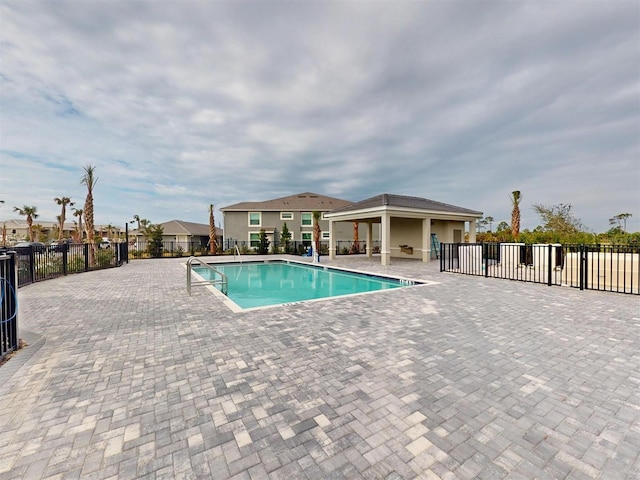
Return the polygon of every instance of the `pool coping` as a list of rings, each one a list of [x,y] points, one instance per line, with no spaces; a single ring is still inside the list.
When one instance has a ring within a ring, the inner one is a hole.
[[[413,288],[417,287],[435,285],[440,283],[432,280],[420,279],[397,276],[368,272],[363,270],[351,269],[318,263],[313,263],[305,262],[289,258],[273,257],[275,258],[250,260],[246,261],[238,260],[229,261],[225,259],[220,261],[207,261],[206,263],[213,266],[217,263],[226,265],[231,264],[240,264],[247,263],[260,264],[280,262],[289,264],[290,263],[326,270],[333,270],[348,273],[355,273],[371,277],[375,277],[392,280],[411,282],[413,284],[404,284],[401,288]],[[202,285],[222,300],[225,306],[235,313],[252,312],[267,309],[286,307],[308,303],[325,301],[364,295],[386,292],[390,290],[380,290],[348,294],[289,302],[246,308],[241,307],[213,285]],[[200,282],[208,281],[196,272],[192,270],[192,275]],[[186,270],[187,263],[182,264]]]

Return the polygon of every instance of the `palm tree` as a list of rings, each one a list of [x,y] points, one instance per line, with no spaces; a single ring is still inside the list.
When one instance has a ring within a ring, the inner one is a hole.
[[[488,226],[488,232],[491,232],[492,230],[492,223],[495,221],[493,217],[492,216],[488,216],[484,218],[484,220]]]
[[[353,222],[353,243],[350,249],[350,254],[360,253],[359,248],[359,224],[357,221]]]
[[[108,224],[106,227],[107,232],[107,236],[109,240],[112,240],[113,238],[113,233],[114,227],[112,224]]]
[[[53,200],[59,205],[61,205],[61,214],[59,218],[59,224],[60,226],[59,231],[58,240],[62,240],[63,235],[64,223],[66,219],[66,205],[73,206],[74,204],[69,197],[57,197]]]
[[[37,207],[33,206],[28,206],[26,205],[21,208],[14,207],[14,212],[18,212],[19,215],[26,217],[26,222],[27,222],[30,241],[32,242],[34,241],[33,220],[38,217],[37,211]]]
[[[511,228],[511,232],[514,240],[518,240],[520,229],[520,223],[521,217],[520,212],[519,205],[522,199],[521,191],[513,191],[510,196],[512,203],[513,207],[512,211]]]
[[[79,242],[82,243],[83,237],[83,225],[82,218],[84,213],[84,209],[79,209],[74,208],[73,211],[73,215],[77,217],[78,217],[78,232]]]
[[[137,230],[140,231],[141,223],[141,219],[139,215],[134,215],[133,218],[133,222],[137,222]]]
[[[319,255],[320,251],[320,243],[321,231],[319,223],[321,216],[321,212],[316,210],[312,212],[314,224],[313,229],[314,254]]]
[[[84,169],[84,174],[80,182],[87,187],[87,194],[84,206],[85,224],[85,228],[89,245],[89,261],[90,265],[95,265],[95,250],[94,227],[94,215],[93,194],[93,190],[98,179],[95,175],[95,167],[91,165],[87,165]]]
[[[210,203],[209,208],[209,255],[215,255],[217,251],[216,232],[214,218],[214,205]]]

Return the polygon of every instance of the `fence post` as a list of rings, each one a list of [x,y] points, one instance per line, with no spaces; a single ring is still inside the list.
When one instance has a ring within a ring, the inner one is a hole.
[[[444,262],[445,244],[442,244],[441,242],[440,249],[440,272],[443,272],[444,270]]]
[[[68,272],[68,266],[67,264],[68,260],[68,256],[69,244],[65,242],[65,243],[62,244],[62,255],[63,271],[63,275],[67,276]]]
[[[29,264],[31,280],[31,284],[36,282],[36,267],[35,262],[36,264],[35,255],[35,247],[31,246],[30,248],[29,255]]]
[[[89,270],[89,244],[87,243],[83,244],[83,245],[85,265],[85,272],[88,272]]]
[[[585,253],[585,248],[584,244],[581,244],[579,250],[580,256],[578,269],[579,279],[579,286],[580,290],[584,290],[584,280],[585,260],[586,262]]]
[[[553,249],[551,244],[548,244],[547,247],[548,250],[547,255],[547,284],[548,286],[552,286],[552,270],[553,272],[552,263],[552,253]]]
[[[488,268],[489,247],[489,244],[485,243],[483,243],[483,249],[484,269],[484,275],[487,279],[489,275]]]

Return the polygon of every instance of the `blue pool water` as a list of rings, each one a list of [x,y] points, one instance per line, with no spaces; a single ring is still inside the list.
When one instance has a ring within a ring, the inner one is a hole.
[[[210,264],[216,269],[228,277],[228,297],[242,308],[250,308],[309,300],[398,288],[415,283],[395,279],[339,270],[282,261],[252,262],[225,264]],[[193,267],[193,271],[205,279],[210,280],[210,270],[204,267]]]

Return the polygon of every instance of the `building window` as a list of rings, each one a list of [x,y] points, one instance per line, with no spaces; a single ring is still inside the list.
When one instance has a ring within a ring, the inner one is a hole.
[[[258,233],[250,233],[249,240],[250,244],[250,248],[251,247],[257,248],[259,245],[260,235],[259,231]]]
[[[249,212],[249,226],[260,226],[261,224],[261,213],[259,212]]]
[[[322,236],[321,237],[322,240],[330,240],[330,232],[326,231],[321,232]]]
[[[312,213],[308,212],[303,212],[301,215],[301,225],[304,226],[312,226]]]
[[[311,244],[312,238],[312,233],[310,232],[303,232],[302,235],[302,241],[305,246],[309,246]]]
[[[281,212],[280,215],[280,220],[293,220],[293,212]]]

